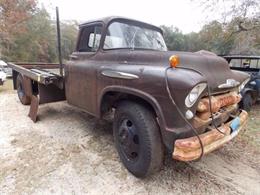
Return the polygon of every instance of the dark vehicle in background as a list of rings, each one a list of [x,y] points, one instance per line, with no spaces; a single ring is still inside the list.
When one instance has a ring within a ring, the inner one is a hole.
[[[238,104],[241,98],[239,92],[249,75],[245,73],[230,70],[228,63],[222,58],[210,52],[202,51],[192,53],[186,52],[168,51],[163,38],[163,33],[161,29],[150,24],[130,19],[119,17],[109,17],[80,24],[77,45],[68,62],[60,64],[60,74],[56,73],[52,70],[47,70],[57,65],[31,64],[20,64],[8,63],[13,70],[14,87],[22,104],[31,104],[29,116],[35,121],[39,104],[65,100],[70,104],[81,109],[94,116],[100,118],[114,110],[113,131],[116,147],[121,160],[126,168],[137,177],[143,177],[160,169],[163,162],[165,149],[169,151],[174,159],[182,161],[190,161],[198,159],[215,150],[235,137],[241,129],[245,128],[248,116],[246,111],[238,109]],[[59,24],[57,29],[59,33]]]
[[[236,70],[245,72],[249,74],[250,74],[250,78],[244,88],[241,92],[242,96],[242,100],[240,103],[241,108],[247,110],[245,111],[250,111],[252,105],[256,103],[260,98],[260,56],[256,56],[236,55],[230,55],[226,56],[223,56],[228,62],[232,70]]]

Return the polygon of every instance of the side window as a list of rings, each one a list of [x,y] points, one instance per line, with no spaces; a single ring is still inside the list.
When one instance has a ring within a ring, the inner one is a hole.
[[[80,32],[80,36],[77,47],[77,51],[82,52],[96,52],[99,47],[100,43],[101,36],[101,32],[102,26],[100,25],[90,25],[92,26],[87,26],[82,28]]]
[[[231,59],[230,63],[229,63],[231,67],[241,67],[241,60],[239,59]]]
[[[258,61],[257,59],[252,59],[251,61],[250,68],[258,68],[258,63],[257,65]]]
[[[250,66],[251,60],[249,59],[242,59],[242,67],[245,68],[250,68]]]

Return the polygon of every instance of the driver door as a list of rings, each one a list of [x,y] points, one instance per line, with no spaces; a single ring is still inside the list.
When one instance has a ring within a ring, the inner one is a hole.
[[[96,111],[96,103],[97,99],[96,95],[97,91],[96,92],[97,80],[96,82],[97,65],[94,59],[99,47],[101,37],[101,33],[102,25],[98,23],[81,27],[78,40],[76,51],[71,55],[71,59],[67,65],[65,69],[66,77],[65,81],[66,85],[66,95],[68,103],[83,109],[87,112],[95,115]]]

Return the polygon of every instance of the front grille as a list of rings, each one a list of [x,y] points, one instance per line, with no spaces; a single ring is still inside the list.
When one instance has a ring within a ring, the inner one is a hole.
[[[231,92],[221,95],[211,96],[211,104],[213,117],[215,122],[214,122],[216,126],[219,126],[229,120],[230,116],[235,114],[238,109],[238,103],[239,103],[241,99],[241,95],[240,95],[236,92]],[[201,133],[205,132],[208,127],[209,129],[212,124],[212,121],[209,103],[209,98],[207,97],[203,97],[199,102],[197,109],[196,114],[193,120],[193,125],[197,130],[200,134]]]

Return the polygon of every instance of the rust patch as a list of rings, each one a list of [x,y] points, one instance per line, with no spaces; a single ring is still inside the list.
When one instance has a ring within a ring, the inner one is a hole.
[[[38,121],[37,120],[37,115],[39,103],[39,100],[37,96],[32,95],[31,97],[31,101],[30,110],[28,115],[32,120],[34,122]]]
[[[219,130],[215,129],[214,129],[203,134],[199,135],[201,141],[204,148],[204,154],[207,154],[215,150],[220,147],[224,144],[229,141],[234,137],[231,133],[231,131],[230,127],[231,121],[227,123],[218,128],[223,134],[217,131]],[[200,156],[202,151],[199,139],[195,136],[189,138],[181,139],[176,140],[174,147],[173,158],[177,160],[184,161],[190,161],[198,159]],[[247,112],[243,111],[242,111],[239,116],[241,125],[240,125],[239,129],[243,129],[245,127],[248,117],[248,116]]]

